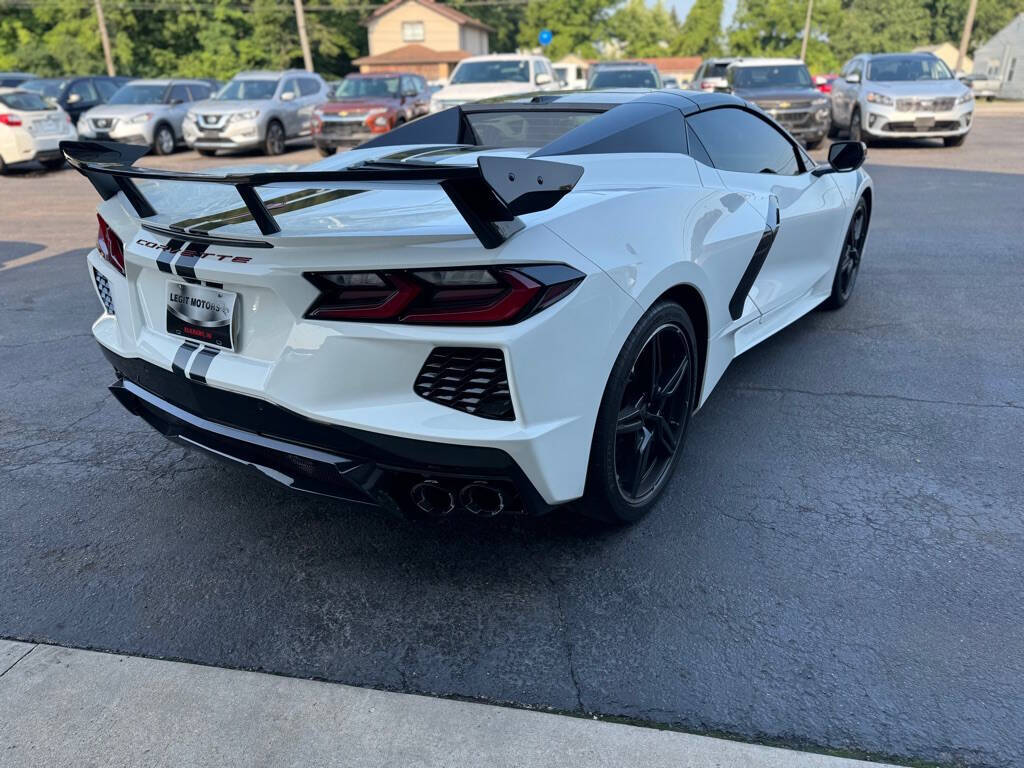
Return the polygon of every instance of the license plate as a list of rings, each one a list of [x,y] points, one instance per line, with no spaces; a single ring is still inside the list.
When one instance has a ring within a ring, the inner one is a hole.
[[[935,123],[935,119],[933,115],[926,117],[916,117],[914,122],[916,130],[929,130],[933,128]]]
[[[97,140],[105,140],[103,141],[109,140],[110,136],[109,132],[103,131],[95,131]]]
[[[168,333],[184,337],[233,351],[235,305],[237,297],[235,293],[193,284],[168,280],[166,323]]]

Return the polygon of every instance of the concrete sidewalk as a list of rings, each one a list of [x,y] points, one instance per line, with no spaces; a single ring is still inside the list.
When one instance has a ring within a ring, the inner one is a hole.
[[[716,768],[868,768],[879,764],[790,751],[718,739],[495,706],[379,691],[272,675],[0,640],[0,766],[218,766],[507,766],[542,766]]]

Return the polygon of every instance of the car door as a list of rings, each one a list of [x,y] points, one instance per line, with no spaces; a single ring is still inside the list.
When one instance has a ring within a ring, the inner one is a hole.
[[[816,176],[810,173],[810,161],[792,139],[764,116],[741,107],[727,106],[697,113],[686,118],[726,185],[747,198],[747,202],[764,215],[768,227],[777,226],[775,237],[749,292],[750,297],[764,315],[763,322],[770,322],[772,314],[813,295],[829,282],[837,263],[846,208],[838,187],[830,175]]]
[[[282,85],[278,98],[279,102],[280,118],[285,130],[286,138],[291,138],[299,134],[301,127],[301,121],[298,114],[299,110],[299,91],[297,78],[290,77],[286,79]],[[289,97],[285,94],[293,94]]]
[[[861,82],[863,75],[864,63],[863,59],[855,58],[849,64],[845,74],[837,80],[833,87],[837,84],[839,85],[837,104],[839,110],[835,113],[840,123],[843,127],[849,127],[853,109],[857,102]]]
[[[311,121],[314,108],[325,100],[326,85],[318,79],[313,77],[301,77],[298,81],[299,93],[297,115],[299,123],[299,135],[306,136],[311,135]]]
[[[192,98],[188,88],[184,84],[173,83],[167,95],[167,118],[170,123],[176,139],[182,139],[182,126],[185,115],[189,109]]]
[[[101,102],[98,91],[90,78],[80,78],[75,80],[69,85],[65,94],[63,107],[69,114],[75,123],[83,113]]]

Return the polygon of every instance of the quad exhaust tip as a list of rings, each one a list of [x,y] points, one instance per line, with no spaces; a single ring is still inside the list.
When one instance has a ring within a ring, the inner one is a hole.
[[[460,493],[460,503],[472,514],[483,517],[493,517],[505,510],[505,498],[500,490],[483,482],[476,482],[464,486]]]
[[[413,501],[417,508],[427,514],[440,517],[449,515],[454,509],[456,503],[454,493],[434,480],[425,480],[413,486],[410,492]]]
[[[506,507],[506,499],[501,490],[481,481],[473,482],[463,486],[457,497],[454,491],[435,480],[424,480],[413,486],[410,491],[411,498],[417,509],[431,516],[444,517],[452,513],[458,505],[474,515],[482,517],[493,517],[502,513]]]

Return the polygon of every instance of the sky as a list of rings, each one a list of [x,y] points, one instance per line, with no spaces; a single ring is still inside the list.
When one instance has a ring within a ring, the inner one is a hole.
[[[676,9],[678,17],[683,21],[693,4],[694,0],[667,0],[668,4]],[[723,28],[728,26],[736,9],[737,0],[725,0],[723,16]]]

